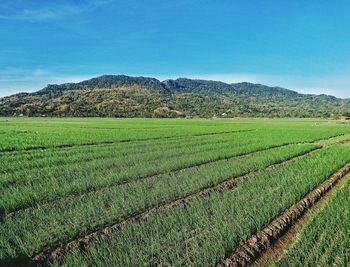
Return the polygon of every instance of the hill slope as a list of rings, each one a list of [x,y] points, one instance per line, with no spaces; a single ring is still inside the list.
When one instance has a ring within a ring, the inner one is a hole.
[[[350,109],[350,100],[339,99],[332,96],[320,95],[307,95],[279,87],[272,87],[244,82],[232,84],[214,81],[196,80],[181,78],[174,80],[167,80],[162,82],[154,78],[132,77],[121,75],[106,75],[77,83],[72,83],[57,85],[49,85],[43,89],[34,93],[21,93],[0,99],[0,115],[9,116],[22,114],[33,116],[92,116],[125,117],[167,117],[196,116],[203,117],[222,116],[233,117],[237,116],[272,117],[328,117],[334,114],[340,114]]]

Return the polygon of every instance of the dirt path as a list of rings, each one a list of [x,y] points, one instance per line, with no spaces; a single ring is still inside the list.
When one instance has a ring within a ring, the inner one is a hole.
[[[336,143],[339,144],[346,143],[350,141],[350,134],[342,134],[326,139],[322,139],[315,142],[313,143],[318,144],[324,146],[328,146],[332,145]]]
[[[236,249],[221,263],[217,265],[226,267],[230,266],[247,266],[251,265],[262,256],[264,252],[274,244],[298,222],[309,209],[317,204],[320,199],[325,196],[327,192],[334,188],[338,181],[347,175],[350,171],[350,162],[342,168],[328,179],[294,205],[289,208],[262,230],[258,232],[245,241],[240,243]],[[295,235],[296,233],[291,230],[290,235]]]

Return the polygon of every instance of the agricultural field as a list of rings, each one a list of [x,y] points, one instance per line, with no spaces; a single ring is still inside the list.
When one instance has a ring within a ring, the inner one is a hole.
[[[214,120],[180,119],[118,119],[76,118],[0,118],[0,266],[246,266],[250,265],[287,266],[350,266],[350,123],[337,121],[303,119],[218,119]]]

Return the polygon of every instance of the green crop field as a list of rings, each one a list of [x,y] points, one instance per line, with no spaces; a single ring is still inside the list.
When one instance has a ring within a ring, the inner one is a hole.
[[[273,232],[285,233],[294,225],[300,223],[305,214],[312,213],[298,229],[298,233],[268,265],[283,266],[350,266],[350,181],[347,175],[350,169],[350,124],[338,121],[302,119],[216,119],[212,120],[188,119],[118,119],[76,118],[0,118],[0,266],[243,266],[253,264],[284,235]],[[286,219],[284,225],[276,225],[273,221],[292,209],[300,202],[305,203],[306,208],[293,217]],[[267,227],[272,230],[268,240],[264,240],[258,233]],[[319,189],[333,177],[335,181],[324,191]],[[318,201],[323,201],[322,207],[315,208]],[[256,236],[257,242],[247,243]],[[310,195],[312,200],[305,200]]]

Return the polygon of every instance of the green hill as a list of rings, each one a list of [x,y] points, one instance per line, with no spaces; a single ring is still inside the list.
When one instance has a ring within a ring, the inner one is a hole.
[[[107,75],[76,83],[70,83],[58,85],[50,85],[34,93],[21,93],[6,97],[0,99],[0,116],[24,115],[35,116],[92,116],[115,117],[182,117],[187,116],[196,117],[235,117],[239,116],[244,117],[328,117],[349,112],[350,108],[350,100],[324,95],[307,95],[279,87],[271,87],[259,84],[254,84],[246,82],[231,84],[215,81],[197,80],[182,78],[174,80],[167,80],[162,82],[154,78],[138,77],[133,77],[122,75]]]

